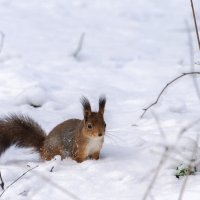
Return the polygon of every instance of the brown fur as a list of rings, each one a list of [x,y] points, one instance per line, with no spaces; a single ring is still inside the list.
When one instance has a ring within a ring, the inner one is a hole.
[[[66,157],[70,157],[78,162],[82,162],[88,158],[95,159],[99,159],[99,155],[103,144],[105,131],[106,126],[103,117],[106,101],[105,97],[100,97],[99,102],[99,112],[92,112],[90,104],[87,98],[83,97],[81,100],[83,107],[84,120],[72,119],[65,121],[58,125],[46,136],[44,132],[38,124],[29,117],[13,115],[4,119],[0,120],[0,154],[4,152],[6,149],[12,145],[16,145],[20,147],[34,147],[40,154],[42,159],[46,160],[50,160],[56,155],[60,155],[63,160]]]
[[[44,131],[43,131],[39,125],[30,118],[26,116],[18,115],[12,115],[10,116],[0,120],[0,155],[8,148],[12,145],[15,145],[19,147],[31,147],[35,148],[36,151],[40,151],[40,148],[43,144],[43,142],[46,136]]]

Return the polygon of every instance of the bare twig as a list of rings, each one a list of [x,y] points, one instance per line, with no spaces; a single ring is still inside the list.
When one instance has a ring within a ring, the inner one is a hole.
[[[156,100],[151,104],[147,107],[143,109],[143,112],[141,116],[140,115],[140,119],[141,117],[142,119],[147,111],[148,110],[153,106],[157,104],[160,99],[160,98],[166,89],[173,83],[179,79],[180,79],[188,75],[193,75],[195,74],[200,75],[200,72],[186,72],[188,73],[183,73],[177,77],[172,80],[168,83],[166,85],[161,91],[158,96]]]
[[[199,136],[197,136],[196,145],[195,145],[192,158],[188,167],[188,173],[187,173],[182,186],[181,189],[178,200],[182,200],[183,194],[185,190],[187,181],[188,181],[189,177],[189,176],[191,173],[193,167],[192,163],[193,165],[193,162],[197,159],[193,159],[196,157],[198,149]]]
[[[52,169],[51,167],[50,172],[53,172],[54,166],[52,166]]]
[[[146,191],[142,199],[142,200],[146,200],[150,193],[150,192],[152,189],[154,185],[161,170],[164,163],[165,163],[167,157],[168,157],[167,153],[168,155],[168,151],[166,148],[162,156],[157,168],[155,173]]]
[[[173,155],[169,154],[174,150],[174,147],[170,148],[169,149],[170,153],[168,154],[167,158],[172,161],[179,162],[183,161],[182,160],[178,158],[177,158]],[[151,150],[152,153],[156,155],[161,155],[163,154],[159,151]],[[179,153],[178,151],[177,154]],[[155,172],[155,169],[154,170]]]
[[[178,141],[185,132],[186,132],[193,127],[199,123],[200,123],[200,118],[196,120],[186,126],[182,128],[178,134],[176,141]]]
[[[4,182],[2,178],[1,171],[0,173],[0,178],[1,182],[0,185],[2,189],[3,191],[4,189]]]
[[[190,123],[186,126],[182,128],[181,129],[178,134],[175,141],[174,145],[172,146],[170,150],[171,152],[176,150],[176,151],[175,153],[180,155],[181,156],[186,160],[188,160],[188,158],[183,155],[185,154],[183,154],[179,151],[176,149],[176,147],[178,143],[181,139],[184,133],[188,131],[195,126],[200,123],[200,118]],[[190,162],[192,160],[189,160],[189,164]],[[197,163],[197,161],[194,162]]]
[[[1,198],[3,194],[14,184],[25,175],[29,172],[38,167],[38,165],[28,170],[20,176],[9,185],[5,188],[5,189],[0,195]]]
[[[197,23],[196,18],[194,7],[193,2],[193,0],[190,0],[191,4],[192,12],[195,26],[196,34],[199,48],[200,51],[200,40],[199,36]]]
[[[164,153],[163,153],[160,161],[156,169],[155,168],[155,173],[144,195],[142,200],[146,200],[151,195],[150,193],[153,187],[154,186],[160,172],[164,164],[165,163],[166,163],[168,159],[171,159],[176,161],[180,161],[181,160],[177,159],[171,155],[171,152],[174,151],[177,145],[177,144],[185,132],[186,132],[194,126],[200,122],[200,119],[197,120],[191,123],[185,127],[181,129],[177,137],[176,141],[172,147],[165,146]],[[158,127],[158,129],[164,140],[166,139],[165,136],[163,128],[161,126],[160,121],[158,117],[155,113],[152,112],[154,118]],[[197,163],[196,159],[193,159],[195,154],[196,154],[198,147],[198,141],[195,146],[194,153],[194,154],[192,157],[192,159],[190,159],[189,164],[190,169],[192,169],[194,165],[195,164]],[[191,171],[193,170],[189,170]],[[186,181],[187,183],[187,180]]]
[[[154,175],[144,195],[143,200],[145,200],[151,195],[150,193],[157,179],[163,165],[169,157],[172,150],[174,150],[177,143],[181,138],[183,134],[198,123],[199,123],[200,119],[199,119],[194,122],[190,124],[186,127],[182,129],[181,130],[179,133],[176,141],[172,148],[171,148],[169,152],[169,148],[165,148],[165,150],[162,156],[158,166]],[[172,80],[162,89],[157,98],[154,102],[147,107],[142,110],[144,110],[141,116],[142,119],[143,117],[147,111],[149,109],[153,106],[157,104],[165,90],[172,84],[179,79],[187,75],[199,75],[200,73],[200,72],[195,72],[194,69],[194,60],[193,51],[192,40],[190,36],[189,40],[189,44],[190,50],[191,72],[185,73],[182,74]],[[183,193],[185,189],[188,178],[189,173],[192,171],[192,168],[197,161],[193,159],[191,159],[189,165],[189,171],[186,178],[185,179],[181,189],[181,191],[179,196],[179,200],[182,200]],[[155,114],[153,113],[152,113],[155,119],[159,130],[163,137],[164,139],[164,132],[161,126],[160,125],[159,120]],[[197,81],[194,76],[194,85],[199,99],[200,101],[200,95],[199,88],[197,82]],[[197,152],[198,146],[198,139],[195,147],[193,154],[194,153],[193,158]],[[200,48],[200,44],[199,39],[198,37],[199,48]],[[196,20],[195,15],[194,15],[194,19]],[[193,14],[194,14],[194,10],[193,9]],[[198,29],[195,30],[198,32]]]
[[[177,77],[168,83],[167,84],[161,91],[158,96],[155,102],[154,102],[147,107],[143,109],[143,112],[140,118],[143,118],[147,111],[149,109],[153,106],[157,104],[160,98],[163,93],[168,87],[170,85],[179,79],[187,75],[195,75],[200,74],[200,72],[195,72],[194,63],[194,55],[192,42],[192,38],[188,29],[188,34],[189,48],[190,62],[191,68],[191,72],[185,73]],[[195,25],[197,36],[199,47],[200,50],[200,41],[199,37],[197,24],[196,21],[195,13],[193,3],[193,1],[191,0],[191,3]],[[197,76],[193,77],[193,80],[197,95],[199,100],[200,100],[200,91],[197,80],[195,77]],[[187,27],[189,26],[186,23]]]
[[[83,44],[85,36],[85,33],[82,33],[81,37],[80,37],[78,45],[76,49],[73,54],[73,57],[76,58],[77,58],[79,54],[82,49]]]
[[[193,47],[192,36],[190,32],[189,26],[186,20],[186,26],[188,34],[188,43],[189,49],[190,65],[191,67],[190,71],[195,71],[195,67],[194,54]],[[196,75],[192,76],[193,81],[197,96],[200,102],[200,90],[196,76],[194,76]]]
[[[4,44],[5,35],[1,30],[0,32],[1,37],[0,48],[0,54],[2,52]]]
[[[151,112],[156,122],[158,128],[162,137],[163,137],[163,140],[167,140],[166,139],[165,133],[160,123],[160,121],[158,117],[155,113],[156,112]]]
[[[149,195],[150,197],[150,193],[155,183],[162,168],[162,167],[166,161],[169,155],[169,148],[165,147],[165,148],[160,161],[157,167],[154,175],[145,193],[143,197],[143,200],[146,200]],[[158,116],[154,113],[152,112],[153,117],[154,117],[160,133],[163,138],[163,140],[166,140],[165,135],[160,123]]]
[[[55,182],[53,179],[46,176],[41,173],[37,172],[35,173],[43,178],[43,180],[45,180],[55,188],[56,188],[67,195],[69,197],[70,197],[75,200],[80,200],[80,198],[68,190],[67,191],[66,187],[64,187]],[[69,199],[68,197],[67,199]]]
[[[153,187],[154,186],[160,172],[165,162],[169,159],[171,159],[177,161],[181,162],[180,161],[179,159],[175,159],[174,157],[170,155],[172,151],[174,151],[176,146],[177,146],[178,141],[181,139],[182,135],[195,125],[200,122],[200,119],[197,120],[191,123],[182,129],[181,130],[178,135],[177,139],[173,146],[170,148],[165,148],[165,149],[164,153],[163,153],[160,161],[157,168],[156,168],[154,176],[151,181],[147,189],[143,198],[143,200],[146,200],[150,194],[151,191]],[[188,174],[189,176],[191,173],[193,168],[196,167],[199,162],[195,158],[196,153],[197,155],[198,146],[198,142],[199,138],[197,138],[197,141],[193,152],[192,159],[190,159],[188,166],[189,171]],[[185,187],[185,186],[187,182],[188,177],[187,176],[183,184],[180,194],[182,197]],[[158,127],[161,133],[162,128]],[[181,200],[180,198],[179,200]]]

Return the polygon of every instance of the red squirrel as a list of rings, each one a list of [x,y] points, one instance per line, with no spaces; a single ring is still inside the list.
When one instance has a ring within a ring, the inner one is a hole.
[[[89,100],[85,97],[81,97],[81,103],[83,107],[84,120],[76,119],[70,119],[63,122],[54,127],[50,133],[47,136],[44,131],[39,124],[29,117],[27,116],[14,114],[0,120],[0,156],[8,148],[13,145],[24,148],[25,147],[33,147],[35,151],[39,152],[40,155],[43,160],[50,160],[56,155],[60,155],[62,159],[69,157],[78,162],[82,162],[89,158],[97,160],[99,156],[104,140],[106,125],[104,118],[104,111],[106,102],[106,98],[102,95],[99,99],[99,108],[98,112],[92,112]]]

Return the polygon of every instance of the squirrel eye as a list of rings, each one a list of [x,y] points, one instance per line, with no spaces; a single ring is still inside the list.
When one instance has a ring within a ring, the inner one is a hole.
[[[106,128],[106,123],[104,125]]]
[[[87,127],[88,129],[92,129],[92,124],[90,123],[88,123]]]

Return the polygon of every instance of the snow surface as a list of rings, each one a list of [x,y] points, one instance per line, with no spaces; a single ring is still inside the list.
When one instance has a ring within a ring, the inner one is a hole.
[[[2,116],[12,113],[18,113],[27,114],[39,122],[47,133],[57,124],[69,118],[82,118],[82,109],[79,100],[82,95],[88,96],[94,110],[98,110],[98,98],[100,94],[105,94],[107,98],[105,117],[107,125],[107,133],[99,161],[89,160],[79,164],[70,159],[60,160],[59,156],[48,162],[41,161],[37,153],[33,153],[31,149],[18,149],[12,146],[0,159],[0,170],[6,187],[27,170],[38,165],[36,169],[29,172],[7,190],[0,199],[9,200],[41,200],[70,199],[93,200],[103,199],[108,200],[138,200],[142,199],[153,177],[164,150],[164,144],[174,144],[177,135],[181,129],[199,118],[200,106],[192,78],[188,76],[178,81],[165,92],[158,104],[148,111],[143,119],[139,120],[143,108],[153,102],[163,87],[171,80],[178,75],[191,70],[189,53],[188,32],[192,35],[193,39],[195,60],[198,61],[199,56],[191,13],[190,1],[176,0],[161,1],[157,0],[103,0],[36,0],[32,1],[22,0],[0,0],[0,31],[5,34],[4,44],[0,56],[0,112]],[[163,200],[174,200],[178,197],[185,178],[178,179],[174,176],[176,168],[188,155],[192,155],[196,140],[200,127],[196,125],[184,134],[184,138],[176,145],[177,149],[163,166],[151,191],[148,199]],[[199,200],[200,189],[199,172],[194,176],[190,176],[184,193],[183,199]],[[77,57],[72,57],[79,43],[79,39],[84,32],[85,36],[82,48]],[[157,115],[165,137],[161,134],[152,111]],[[200,6],[199,2],[195,0],[196,7]],[[196,14],[200,23],[200,13]],[[176,162],[172,158],[180,159]],[[196,71],[200,67],[196,65]]]

